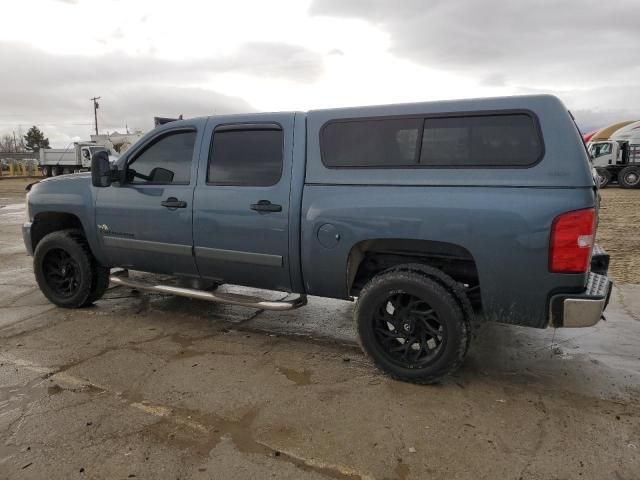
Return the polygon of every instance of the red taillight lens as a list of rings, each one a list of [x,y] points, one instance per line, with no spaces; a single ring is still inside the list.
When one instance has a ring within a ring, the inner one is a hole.
[[[568,212],[555,217],[551,229],[549,262],[549,270],[554,273],[583,273],[588,270],[595,234],[595,208]]]

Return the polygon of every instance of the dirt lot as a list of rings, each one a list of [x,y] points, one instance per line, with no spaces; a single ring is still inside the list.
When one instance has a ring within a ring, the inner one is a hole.
[[[552,331],[491,324],[476,338],[463,369],[441,386],[421,387],[389,380],[373,368],[354,345],[350,303],[312,298],[308,307],[289,313],[267,313],[159,295],[137,295],[121,287],[111,289],[94,308],[70,311],[51,307],[35,286],[29,258],[24,255],[19,229],[24,217],[24,182],[1,180],[0,189],[0,479],[138,478],[153,479],[281,479],[594,479],[635,480],[640,479],[640,285],[622,284],[615,290],[606,321],[588,329]],[[626,263],[639,261],[630,254],[621,262],[623,245],[638,247],[637,216],[631,213],[640,202],[640,191],[604,190],[600,241],[616,257],[612,268],[617,280],[640,283]],[[624,214],[635,227],[613,218],[614,201],[626,205]]]
[[[601,204],[600,223],[597,240],[612,256],[610,274],[617,283],[625,283],[640,284],[640,190],[629,190],[616,187],[610,187],[601,191]]]

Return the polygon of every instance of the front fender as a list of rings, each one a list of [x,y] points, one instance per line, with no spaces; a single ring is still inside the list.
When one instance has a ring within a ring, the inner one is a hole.
[[[83,173],[51,178],[40,182],[32,187],[27,197],[29,220],[33,223],[37,218],[39,214],[58,213],[72,215],[76,217],[83,229],[88,243],[97,261],[104,265],[106,260],[99,245],[95,223],[95,191],[91,183],[90,174]]]

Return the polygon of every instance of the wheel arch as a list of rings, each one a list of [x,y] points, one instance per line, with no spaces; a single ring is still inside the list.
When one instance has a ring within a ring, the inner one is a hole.
[[[77,229],[81,231],[86,239],[88,240],[84,227],[80,219],[77,215],[67,212],[48,211],[38,213],[34,216],[31,228],[31,244],[34,252],[38,244],[44,237],[52,232],[69,229]]]
[[[429,272],[429,276],[439,276],[438,281],[448,288],[452,288],[451,281],[459,285],[461,291],[468,299],[474,310],[481,310],[480,283],[476,262],[472,254],[467,249],[460,245],[446,242],[418,239],[398,238],[400,239],[372,239],[361,241],[352,246],[347,259],[347,286],[349,295],[356,296],[368,280],[380,273],[400,266],[404,267],[408,266],[421,273]]]

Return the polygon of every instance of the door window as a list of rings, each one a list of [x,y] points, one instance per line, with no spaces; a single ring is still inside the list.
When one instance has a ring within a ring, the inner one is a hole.
[[[228,129],[223,128],[214,130],[209,159],[207,183],[215,185],[258,186],[271,186],[277,184],[281,177],[283,164],[283,130],[275,126],[271,127],[244,129]]]
[[[601,144],[594,144],[592,148],[592,153],[594,157],[597,157],[609,154],[611,153],[611,144],[609,143],[605,143]]]
[[[139,184],[189,184],[196,133],[195,131],[173,132],[163,136],[148,146],[129,163],[127,169],[127,177],[130,183]]]

